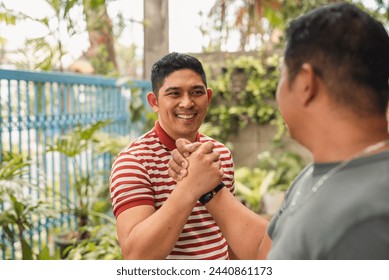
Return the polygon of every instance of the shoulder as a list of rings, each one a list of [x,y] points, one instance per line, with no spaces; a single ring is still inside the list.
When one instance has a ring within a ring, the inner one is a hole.
[[[152,151],[153,149],[160,148],[161,144],[156,133],[154,131],[150,131],[145,134],[135,139],[124,148],[123,148],[117,156],[118,157],[120,157],[128,155],[135,155],[143,153]]]
[[[321,189],[321,193],[315,200],[316,209],[308,213],[321,221],[321,233],[317,232],[317,235],[323,234],[321,240],[323,246],[324,252],[330,252],[330,250],[334,250],[337,245],[344,242],[351,242],[352,238],[353,232],[358,236],[366,232],[371,231],[370,238],[366,239],[366,243],[370,243],[372,238],[376,238],[373,233],[377,228],[388,228],[388,218],[382,219],[380,218],[389,216],[389,172],[389,152],[363,158],[356,161],[346,168],[333,176],[333,180],[329,179],[326,185]],[[379,235],[379,230],[375,232]]]
[[[137,138],[132,141],[117,154],[114,159],[112,166],[114,167],[119,164],[125,162],[143,162],[145,158],[155,157],[153,156],[160,151],[164,149],[163,148],[155,132],[152,130]]]

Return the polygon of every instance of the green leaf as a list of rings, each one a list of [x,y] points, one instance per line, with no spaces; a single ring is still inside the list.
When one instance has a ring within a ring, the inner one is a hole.
[[[63,17],[66,17],[68,13],[74,6],[78,1],[79,0],[69,0],[71,1],[66,1],[66,5],[64,10]]]
[[[22,247],[22,259],[25,260],[33,260],[33,255],[31,246],[24,240],[26,239],[22,239],[21,241]]]

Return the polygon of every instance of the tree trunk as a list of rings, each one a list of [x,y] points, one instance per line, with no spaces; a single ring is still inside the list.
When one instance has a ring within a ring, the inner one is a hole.
[[[143,75],[144,79],[149,80],[151,75],[151,69],[152,65],[164,55],[168,54],[169,49],[168,40],[169,36],[168,29],[168,0],[144,0],[144,19],[146,23],[144,29],[144,64]]]
[[[86,57],[91,61],[96,73],[101,74],[106,74],[111,70],[118,70],[114,45],[112,22],[108,15],[105,0],[101,0],[98,4],[93,4],[97,1],[89,0],[83,0],[84,10],[89,38],[90,44],[89,48],[86,53]],[[111,65],[111,69],[106,69],[105,65]],[[97,66],[94,62],[99,61]]]

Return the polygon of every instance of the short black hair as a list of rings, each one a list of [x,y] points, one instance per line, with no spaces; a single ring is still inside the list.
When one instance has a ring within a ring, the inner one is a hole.
[[[152,68],[151,75],[152,88],[154,93],[158,94],[159,89],[162,87],[165,78],[173,72],[179,70],[188,69],[193,71],[199,74],[205,86],[207,87],[206,76],[205,72],[201,63],[198,59],[190,55],[174,52],[173,52],[163,57],[154,64]]]
[[[388,85],[389,71],[389,36],[382,24],[367,13],[349,3],[338,3],[320,7],[292,21],[286,33],[287,42],[284,60],[289,72],[289,80],[293,80],[300,70],[303,63],[308,63],[312,65],[316,74],[322,79],[334,100],[361,113],[385,113],[387,108],[389,93]]]

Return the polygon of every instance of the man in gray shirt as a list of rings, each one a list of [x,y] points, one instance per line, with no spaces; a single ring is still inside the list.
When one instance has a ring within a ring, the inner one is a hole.
[[[303,170],[287,192],[284,203],[270,223],[245,207],[224,188],[216,192],[211,185],[199,185],[203,193],[211,192],[206,207],[221,229],[228,243],[240,259],[389,259],[389,143],[388,124],[386,115],[389,95],[388,83],[389,73],[389,36],[381,23],[352,4],[338,3],[318,8],[292,21],[286,33],[287,43],[276,98],[290,135],[311,152],[314,162]],[[191,184],[196,184],[196,175],[200,177],[199,162],[208,160],[198,154],[197,145],[187,143],[183,140],[177,140],[178,150],[174,151],[169,174],[177,180],[191,180]]]

